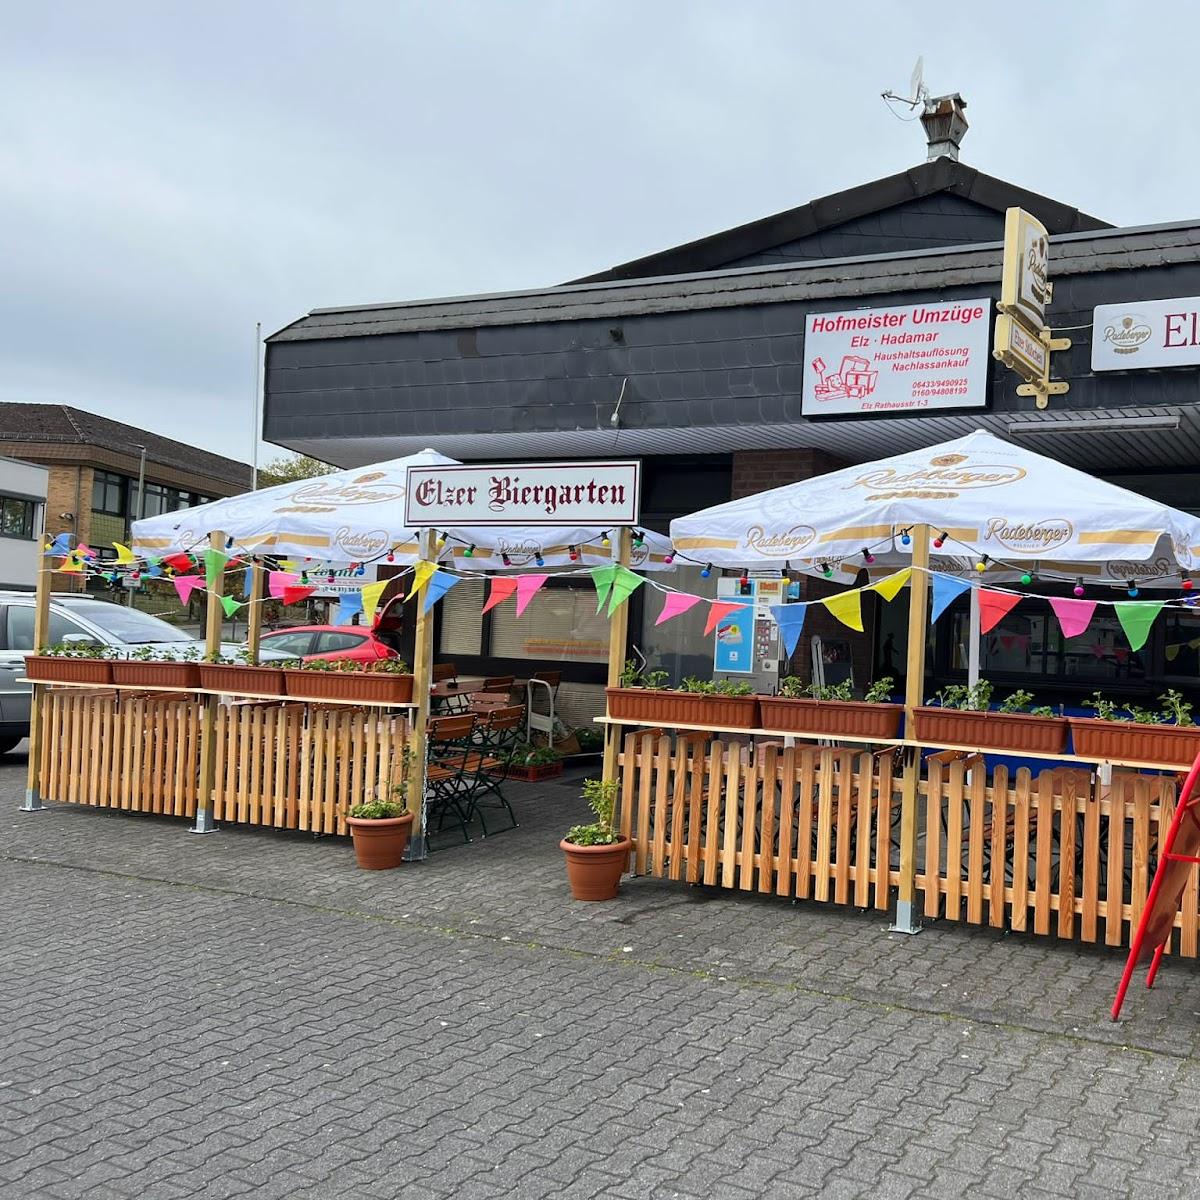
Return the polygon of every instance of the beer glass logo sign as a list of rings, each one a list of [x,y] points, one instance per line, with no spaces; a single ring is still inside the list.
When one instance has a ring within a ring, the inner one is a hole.
[[[768,532],[761,524],[749,527],[745,536],[745,547],[765,557],[786,557],[798,556],[816,537],[816,530],[806,525],[794,525],[785,531],[777,532]]]
[[[1118,321],[1106,326],[1104,333],[1104,341],[1110,344],[1115,354],[1128,355],[1136,353],[1151,336],[1151,329],[1138,314],[1123,315]]]
[[[984,541],[995,541],[1008,550],[1018,553],[1044,554],[1066,543],[1073,536],[1073,526],[1068,520],[1061,518],[1052,518],[1034,521],[1015,521],[1002,517],[989,518],[985,528]]]

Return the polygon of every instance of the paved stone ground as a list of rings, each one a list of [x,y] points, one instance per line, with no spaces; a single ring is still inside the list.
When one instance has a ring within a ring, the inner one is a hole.
[[[714,892],[646,879],[626,880],[617,903],[590,906],[567,901],[557,837],[581,812],[572,786],[517,789],[522,829],[434,854],[427,863],[379,874],[356,871],[348,843],[227,828],[211,838],[190,837],[180,822],[59,806],[35,815],[17,813],[24,764],[14,754],[0,770],[0,1197],[174,1200],[178,1197],[615,1197],[1200,1196],[1200,1153],[1194,1135],[1200,1092],[1200,967],[1170,961],[1153,993],[1136,989],[1119,1026],[1106,1019],[1121,961],[1114,953],[939,924],[914,939],[885,933],[882,915]]]

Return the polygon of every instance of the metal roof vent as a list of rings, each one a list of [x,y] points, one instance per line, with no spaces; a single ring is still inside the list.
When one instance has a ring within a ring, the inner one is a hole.
[[[958,161],[960,143],[968,130],[968,122],[965,113],[966,102],[957,92],[946,95],[927,99],[920,119],[925,131],[928,143],[927,162],[943,157]]]

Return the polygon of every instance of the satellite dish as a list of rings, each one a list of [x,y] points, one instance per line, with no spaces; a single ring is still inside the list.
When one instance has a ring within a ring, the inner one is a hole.
[[[919,55],[916,61],[910,77],[909,91],[910,101],[913,107],[924,100],[926,91],[923,78],[923,55]]]

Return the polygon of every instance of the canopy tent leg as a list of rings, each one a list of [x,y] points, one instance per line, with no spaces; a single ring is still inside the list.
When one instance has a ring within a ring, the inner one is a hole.
[[[249,660],[252,665],[259,665],[259,660],[263,613],[263,587],[265,579],[265,573],[261,560],[255,557],[250,568],[250,580],[248,600],[249,610],[247,637],[247,646],[249,653]]]
[[[216,832],[213,812],[216,769],[216,726],[219,696],[207,696],[201,722],[199,787],[195,823],[188,831],[195,834],[207,834]],[[220,600],[223,582],[223,572],[219,572],[211,586],[206,584],[206,622],[205,657],[211,660],[220,654],[223,610]],[[226,539],[224,533],[217,531],[210,534],[209,547],[214,550],[223,551]]]
[[[43,808],[40,786],[40,776],[42,733],[42,686],[34,682],[32,689],[28,743],[27,785],[21,811],[32,812]],[[35,654],[48,644],[49,611],[51,592],[52,570],[51,560],[40,553],[36,587],[33,647]]]
[[[404,861],[421,861],[427,857],[425,796],[428,752],[427,731],[431,700],[434,616],[432,607],[426,612],[422,596],[418,595],[414,600],[417,610],[413,667],[415,708],[411,710],[411,755],[408,794],[408,809],[413,815],[412,832]],[[418,561],[437,562],[436,530],[428,529],[420,532]]]
[[[610,635],[607,680],[607,686],[611,688],[619,687],[627,650],[628,636],[629,602],[620,604],[610,619]],[[618,755],[622,727],[605,724],[604,749],[602,778],[606,782],[617,779]],[[630,568],[632,556],[632,535],[629,527],[621,527],[618,537],[618,562],[622,567]]]
[[[907,660],[905,690],[905,738],[914,738],[914,711],[923,701],[928,608],[930,531],[927,525],[917,525],[910,531],[913,540],[912,573],[910,577]],[[919,783],[921,768],[921,756],[918,748],[912,746],[903,781],[900,832],[900,856],[896,916],[890,931],[914,934],[921,931],[916,901],[916,865]]]

